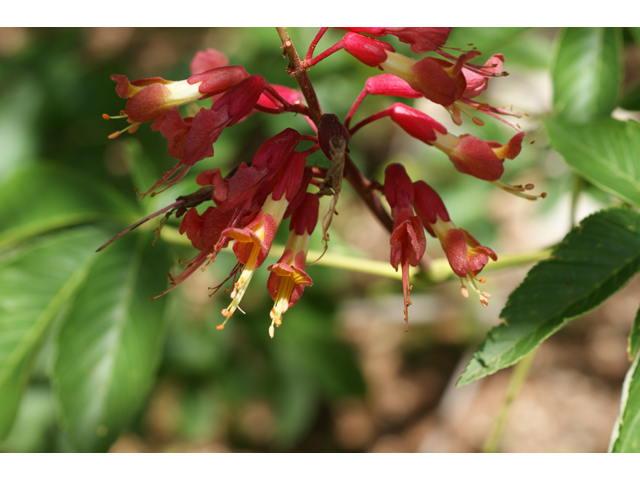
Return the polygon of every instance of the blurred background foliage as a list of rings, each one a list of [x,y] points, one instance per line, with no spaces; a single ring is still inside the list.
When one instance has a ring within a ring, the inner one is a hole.
[[[125,74],[131,79],[158,76],[179,81],[189,75],[189,62],[197,50],[213,47],[270,82],[292,87],[275,29],[40,29],[0,28],[0,258],[3,311],[11,311],[13,298],[24,307],[45,303],[21,358],[5,357],[4,388],[13,393],[0,398],[0,427],[7,436],[0,444],[3,451],[478,451],[488,433],[509,375],[504,372],[457,390],[452,385],[489,326],[495,324],[507,296],[524,276],[525,268],[487,274],[487,289],[495,296],[487,309],[460,296],[457,284],[414,285],[408,335],[404,333],[402,287],[398,280],[318,265],[308,268],[314,284],[287,314],[273,341],[266,335],[272,303],[266,290],[267,270],[260,268],[242,305],[247,315],[236,315],[222,332],[215,329],[229,298],[222,291],[211,297],[208,289],[223,281],[236,262],[232,254],[221,255],[214,264],[159,300],[146,300],[167,288],[167,272],[180,272],[179,258],[187,262],[195,252],[170,231],[152,247],[154,221],[96,254],[92,251],[130,224],[195,189],[196,172],[217,167],[226,172],[252,156],[265,139],[290,126],[311,134],[303,118],[258,114],[224,132],[215,145],[215,157],[198,163],[183,182],[162,194],[138,203],[134,188],[144,191],[174,164],[160,135],[144,124],[135,134],[106,139],[125,124],[103,120],[101,113],[116,114],[126,103],[115,94],[111,73]],[[541,120],[551,112],[550,64],[555,30],[495,28],[487,29],[454,29],[447,45],[462,48],[472,42],[482,53],[482,63],[493,53],[505,53],[508,77],[493,80],[484,98],[488,103],[530,113],[520,124],[535,143],[525,145],[519,158],[507,165],[509,183],[534,183],[549,196],[541,202],[518,200],[475,178],[458,174],[444,155],[407,136],[386,119],[366,127],[350,143],[353,159],[367,176],[380,179],[387,164],[402,161],[413,180],[425,179],[441,194],[454,221],[500,254],[546,248],[561,239],[570,227],[570,194],[575,177],[559,155],[550,148]],[[623,347],[631,317],[629,295],[624,289],[617,304],[591,314],[590,320],[564,330],[543,346],[501,446],[506,451],[603,451],[617,410],[621,380],[628,366]],[[345,186],[331,232],[329,252],[388,262],[388,235]],[[368,77],[377,73],[340,51],[309,71],[323,109],[343,119]],[[419,101],[414,103],[458,134],[468,133],[505,143],[514,132],[498,121],[455,128],[442,108]],[[577,208],[580,218],[610,202],[609,196],[588,186]],[[632,48],[626,54],[626,91],[640,83],[640,55]],[[369,97],[358,112],[355,122],[392,104],[389,98]],[[302,56],[317,30],[290,29],[292,39]],[[329,31],[317,52],[341,38],[340,31]],[[101,376],[101,352],[110,359],[110,375]],[[428,241],[427,254],[442,258],[438,242]],[[115,306],[128,323],[103,313]],[[113,354],[113,337],[127,355]],[[384,38],[409,56],[408,46]],[[319,234],[311,247],[321,251]],[[275,243],[285,243],[282,228]]]

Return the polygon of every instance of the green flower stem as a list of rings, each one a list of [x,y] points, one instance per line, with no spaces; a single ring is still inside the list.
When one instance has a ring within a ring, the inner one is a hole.
[[[401,280],[401,271],[396,272],[388,262],[339,254],[334,254],[327,252],[316,265],[321,266],[336,268]],[[440,283],[450,279],[456,277],[445,258],[431,260],[428,270],[419,271],[421,269],[411,267],[410,274],[412,281],[422,284]],[[490,262],[483,271],[492,271],[531,263],[549,257],[551,249],[521,253],[501,256],[498,262]],[[186,236],[180,235],[177,229],[166,225],[162,231],[161,238],[170,243],[180,245],[192,245]],[[273,245],[269,253],[268,258],[279,259],[284,251],[284,246],[278,245]],[[309,250],[307,257],[310,261],[321,256],[321,251]],[[221,252],[231,253],[228,249]]]
[[[506,420],[509,414],[512,405],[527,377],[534,359],[537,350],[526,356],[514,367],[504,400],[492,429],[485,442],[483,449],[483,453],[495,453],[499,444]]]

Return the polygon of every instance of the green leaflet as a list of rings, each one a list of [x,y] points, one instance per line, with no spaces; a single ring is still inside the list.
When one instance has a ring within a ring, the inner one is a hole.
[[[600,119],[584,125],[570,125],[554,119],[548,119],[545,121],[552,145],[579,174],[598,187],[628,203],[640,207],[640,128],[640,124],[634,121],[622,122],[612,119]]]
[[[12,425],[23,391],[29,376],[31,362],[49,326],[63,305],[73,297],[86,276],[96,258],[94,251],[107,237],[95,228],[86,227],[61,232],[44,237],[33,243],[26,245],[5,257],[0,265],[0,343],[0,438],[4,438]]]
[[[465,385],[514,364],[537,347],[543,341],[571,320],[584,314],[595,308],[619,289],[640,270],[640,215],[634,211],[620,208],[601,211],[583,220],[579,227],[571,231],[553,252],[551,258],[540,262],[532,268],[523,282],[512,293],[500,315],[506,322],[491,329],[458,381],[458,385]]]
[[[640,355],[636,355],[635,359],[626,376],[623,385],[621,400],[621,407],[619,415],[613,430],[609,447],[609,451],[616,453],[629,452],[640,453],[640,368],[638,368]]]
[[[153,381],[165,331],[165,296],[153,301],[149,299],[165,290],[169,266],[168,257],[162,245],[151,246],[151,236],[143,233],[126,235],[97,255],[95,264],[80,288],[57,338],[57,354],[53,370],[54,391],[68,436],[72,444],[80,451],[105,451],[130,422],[141,406]]]
[[[607,116],[616,108],[622,76],[622,65],[621,61],[623,46],[621,28],[567,28],[559,35],[551,71],[554,91],[553,100],[555,111],[560,119],[574,123],[583,123],[599,117]]]

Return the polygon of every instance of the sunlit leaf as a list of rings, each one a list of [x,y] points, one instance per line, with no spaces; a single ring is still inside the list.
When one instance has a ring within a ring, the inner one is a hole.
[[[634,121],[622,122],[611,119],[601,119],[585,125],[570,125],[554,119],[547,119],[546,125],[553,146],[577,172],[595,185],[626,202],[640,207],[640,146],[640,124]]]
[[[640,214],[628,209],[611,209],[596,213],[585,219],[579,227],[570,232],[553,252],[550,259],[539,262],[510,296],[500,316],[506,322],[491,329],[467,366],[457,385],[465,385],[514,364],[536,348],[539,344],[571,320],[592,310],[617,291],[635,274],[640,270]]]
[[[102,451],[108,447],[139,410],[153,380],[165,331],[164,307],[165,296],[153,301],[149,299],[165,289],[169,264],[165,250],[161,245],[151,246],[151,236],[143,233],[127,235],[96,255],[97,259],[72,305],[69,315],[59,333],[54,371],[54,385],[57,399],[68,436],[74,446],[80,451]]]
[[[598,117],[607,116],[614,110],[617,104],[622,75],[621,62],[623,46],[621,28],[567,28],[560,34],[551,71],[554,91],[553,102],[556,113],[559,118],[574,123],[584,123]]]
[[[31,362],[49,326],[63,305],[71,299],[83,281],[96,258],[94,251],[106,238],[104,234],[92,228],[81,228],[49,235],[4,257],[0,266],[0,360],[0,439],[8,433],[16,413],[29,373]]]
[[[620,411],[613,430],[609,447],[610,451],[616,453],[640,453],[640,368],[638,368],[640,361],[640,355],[637,355],[626,375],[622,390]]]

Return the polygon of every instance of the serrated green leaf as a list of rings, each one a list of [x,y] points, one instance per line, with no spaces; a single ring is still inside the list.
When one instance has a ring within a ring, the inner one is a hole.
[[[608,451],[615,453],[640,453],[640,368],[638,368],[640,361],[640,355],[637,355],[629,370],[626,375],[622,390],[620,411],[613,430]]]
[[[139,409],[152,383],[165,331],[164,311],[165,296],[153,301],[149,299],[166,289],[166,280],[169,267],[168,257],[162,245],[151,246],[152,236],[142,233],[123,237],[100,253],[71,306],[69,314],[59,333],[53,372],[54,389],[69,439],[79,451],[104,451],[116,439],[121,430],[127,426]]]
[[[553,102],[556,113],[559,118],[574,123],[584,123],[596,118],[610,115],[617,105],[622,72],[621,63],[623,47],[621,28],[567,28],[559,35],[551,70],[554,93]]]
[[[31,362],[50,324],[62,306],[73,296],[95,260],[94,249],[106,239],[106,235],[93,228],[83,228],[52,234],[22,248],[5,257],[0,266],[0,361],[0,439],[6,436],[14,419],[29,373]]]
[[[491,329],[458,381],[458,385],[465,385],[514,364],[531,352],[543,341],[571,320],[584,314],[595,308],[624,285],[640,268],[640,214],[628,209],[611,209],[598,212],[583,220],[579,227],[570,232],[553,252],[551,258],[540,262],[532,268],[525,279],[510,296],[500,316],[506,322]]]
[[[0,247],[27,239],[53,230],[103,219],[108,216],[123,219],[136,218],[136,204],[128,200],[118,192],[96,181],[69,170],[50,164],[36,164],[20,169],[4,181],[0,189],[0,223],[3,227],[0,233]]]
[[[628,203],[640,207],[640,136],[640,124],[634,121],[622,122],[612,119],[601,119],[585,125],[570,125],[554,119],[548,119],[545,121],[552,145],[578,173],[598,187]]]
[[[628,353],[630,359],[634,359],[638,352],[640,348],[640,309],[636,316],[629,335],[628,346]]]

